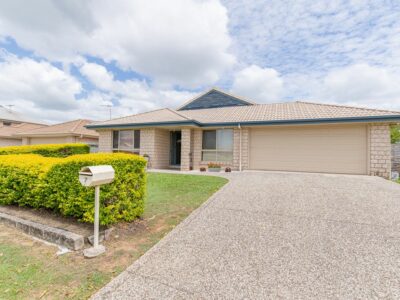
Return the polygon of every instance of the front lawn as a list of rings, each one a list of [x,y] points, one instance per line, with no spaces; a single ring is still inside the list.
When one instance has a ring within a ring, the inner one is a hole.
[[[60,299],[64,298],[73,299],[85,299],[117,275],[143,254],[214,193],[226,183],[226,179],[218,177],[153,173],[149,173],[147,196],[143,220],[137,222],[118,225],[112,239],[104,243],[107,249],[106,255],[90,260],[84,259],[81,252],[71,253],[60,256],[55,256],[56,248],[35,240],[21,233],[15,229],[0,224],[0,299]]]

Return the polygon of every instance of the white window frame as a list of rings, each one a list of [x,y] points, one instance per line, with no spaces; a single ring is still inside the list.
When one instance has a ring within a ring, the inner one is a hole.
[[[233,129],[215,129],[211,130],[203,130],[202,135],[202,161],[205,162],[220,162],[231,163],[233,160],[234,137]],[[217,132],[219,131],[229,131],[231,132],[232,140],[232,145],[231,149],[219,147],[218,142],[218,136]],[[214,149],[203,149],[203,145],[204,131],[215,131],[216,133],[216,148]],[[215,153],[215,159],[211,160],[204,160],[204,154],[206,153]],[[231,158],[227,160],[225,159],[220,159],[219,156],[220,153],[220,158],[222,153],[229,153],[231,157]]]
[[[115,152],[128,152],[136,154],[139,154],[140,152],[141,138],[141,131],[137,129],[127,129],[123,130],[114,130],[113,129],[111,138],[112,146],[112,151]],[[124,149],[120,147],[121,143],[120,139],[121,137],[120,131],[131,131],[133,136],[133,145],[132,149]],[[139,148],[134,148],[135,144],[135,135],[137,131],[139,135]],[[118,146],[116,149],[114,146],[114,133],[117,132],[118,132]]]

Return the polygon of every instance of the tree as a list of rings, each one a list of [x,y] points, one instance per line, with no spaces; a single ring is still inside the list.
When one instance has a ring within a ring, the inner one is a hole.
[[[400,126],[398,125],[396,126],[392,126],[391,129],[391,142],[392,144],[397,143],[399,143],[400,141]]]

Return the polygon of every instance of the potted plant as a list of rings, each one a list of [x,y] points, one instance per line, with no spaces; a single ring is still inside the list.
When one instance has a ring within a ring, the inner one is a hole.
[[[221,165],[214,163],[208,163],[208,171],[213,172],[220,172],[221,168]]]

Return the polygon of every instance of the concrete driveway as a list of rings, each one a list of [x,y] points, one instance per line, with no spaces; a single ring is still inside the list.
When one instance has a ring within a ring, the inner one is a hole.
[[[294,299],[317,298],[354,299],[379,298],[400,299],[400,185],[376,177],[268,172],[245,172],[228,175],[230,182],[161,241],[124,272],[96,294],[93,299],[191,299],[212,298],[246,299],[287,298]]]

